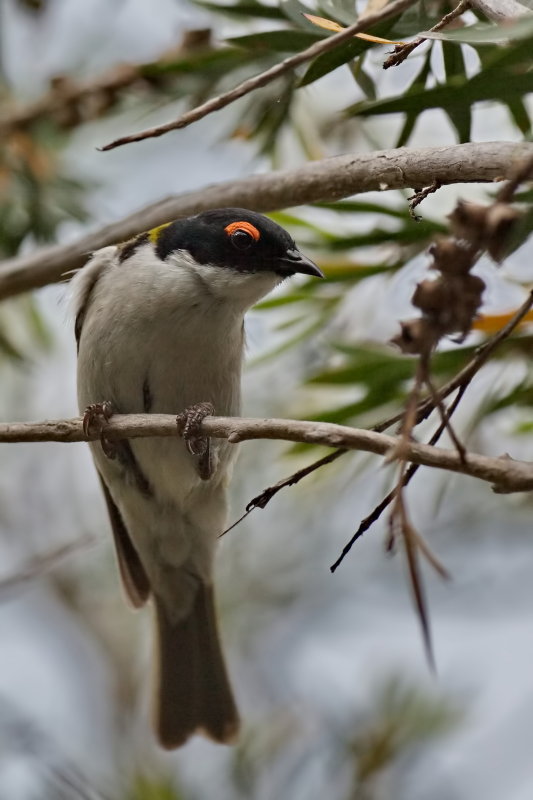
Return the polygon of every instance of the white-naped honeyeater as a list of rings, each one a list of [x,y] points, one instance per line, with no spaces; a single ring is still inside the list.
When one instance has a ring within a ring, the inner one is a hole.
[[[155,728],[160,743],[167,748],[178,747],[197,731],[220,743],[233,742],[239,730],[239,718],[217,634],[212,581],[214,546],[226,523],[227,505],[226,493],[237,448],[224,440],[207,440],[199,434],[199,424],[206,415],[239,416],[245,311],[289,276],[299,273],[322,277],[317,265],[301,254],[289,233],[263,215],[239,208],[222,208],[181,219],[137,236],[132,241],[98,250],[72,281],[78,356],[78,401],[87,427],[99,423],[102,440],[90,443],[111,521],[121,577],[129,600],[137,608],[153,597],[157,622],[158,658],[158,686],[155,704]],[[106,441],[104,420],[112,414],[159,413],[177,415],[183,436]]]

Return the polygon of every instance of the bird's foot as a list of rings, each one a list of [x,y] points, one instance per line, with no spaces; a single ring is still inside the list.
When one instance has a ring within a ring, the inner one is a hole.
[[[83,432],[87,438],[91,432],[98,432],[103,452],[108,458],[112,459],[116,458],[117,452],[116,446],[105,437],[105,429],[114,412],[112,405],[108,400],[100,403],[94,403],[87,406],[84,412],[83,419]]]
[[[203,402],[190,407],[186,409],[177,416],[176,421],[179,435],[185,440],[188,451],[193,455],[202,456],[208,448],[209,440],[201,431],[201,425],[205,418],[214,414],[214,408],[212,404],[208,402]]]
[[[214,414],[214,406],[209,402],[202,402],[186,409],[176,417],[176,421],[179,435],[184,439],[187,449],[191,455],[198,457],[198,462],[197,466],[199,475],[202,480],[209,480],[213,473],[213,462],[209,438],[201,432],[201,424],[206,417]]]

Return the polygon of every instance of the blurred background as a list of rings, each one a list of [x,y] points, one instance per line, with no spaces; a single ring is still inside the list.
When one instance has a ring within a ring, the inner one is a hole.
[[[533,656],[531,498],[495,494],[468,478],[421,469],[406,494],[413,522],[452,573],[449,583],[424,570],[438,670],[434,677],[426,665],[401,553],[385,554],[386,516],[363,537],[334,575],[328,569],[359,523],[393,486],[395,469],[366,454],[347,454],[257,510],[220,542],[217,581],[223,640],[245,727],[237,746],[227,749],[197,738],[177,753],[163,753],[153,741],[150,724],[151,610],[132,613],[121,594],[102,497],[85,444],[2,444],[0,452],[0,800],[92,799],[135,800],[339,799],[526,800],[533,796]],[[427,42],[396,70],[381,71],[386,49],[357,40],[185,130],[104,154],[95,149],[113,138],[163,121],[328,34],[304,21],[301,11],[311,11],[348,25],[367,4],[326,0],[306,9],[299,1],[238,0],[236,5],[180,0],[0,0],[0,254],[4,259],[51,241],[65,243],[172,193],[348,151],[530,137],[533,104],[516,79],[530,68],[533,29],[507,45]],[[368,426],[402,407],[415,366],[387,344],[402,318],[411,316],[410,295],[428,266],[427,248],[459,197],[486,201],[495,195],[489,186],[463,185],[442,189],[422,203],[419,222],[409,216],[406,192],[370,194],[337,204],[292,209],[273,215],[323,268],[328,280],[288,283],[249,314],[245,414],[319,419]],[[0,419],[4,421],[69,418],[76,415],[74,338],[66,284],[56,284],[0,304]],[[455,417],[455,426],[469,450],[531,458],[532,332],[525,325],[477,376]],[[435,360],[435,377],[445,381],[471,357],[474,347],[519,305],[533,279],[532,246],[526,243],[498,269],[486,258],[475,269],[487,282],[482,320],[463,344],[445,343]],[[323,454],[315,448],[260,441],[243,443],[232,489],[232,522],[259,491]],[[427,0],[374,32],[395,40],[428,28],[452,6]],[[61,94],[83,84],[88,90],[63,103]],[[468,82],[480,74],[480,103]],[[424,430],[427,436],[439,423],[431,418]]]

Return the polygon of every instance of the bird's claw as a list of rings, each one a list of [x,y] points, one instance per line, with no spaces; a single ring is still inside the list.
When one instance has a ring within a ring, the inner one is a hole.
[[[179,435],[184,439],[187,449],[191,455],[203,457],[208,453],[209,447],[209,438],[201,432],[201,424],[206,417],[214,415],[214,406],[209,402],[202,402],[188,408],[175,417]]]
[[[99,434],[100,442],[104,453],[108,458],[113,459],[116,457],[116,449],[114,444],[105,437],[105,429],[108,422],[114,414],[112,405],[108,400],[100,403],[94,403],[87,406],[84,412],[83,419],[83,429],[84,435],[88,438],[91,432],[96,430]]]
[[[197,458],[196,467],[201,480],[206,481],[212,477],[214,470],[214,466],[209,437],[205,436],[201,430],[201,424],[206,417],[214,414],[214,406],[209,402],[203,402],[188,408],[176,417],[176,421],[179,435],[184,439],[188,452]]]

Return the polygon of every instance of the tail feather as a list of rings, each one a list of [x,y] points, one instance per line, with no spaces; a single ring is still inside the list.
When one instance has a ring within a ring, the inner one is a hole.
[[[200,732],[220,743],[229,743],[235,739],[239,728],[239,717],[228,678],[217,631],[212,587],[202,584],[198,590],[194,605],[189,616],[175,624],[171,622],[161,602],[156,597],[156,611],[159,641],[159,683],[156,701],[156,730],[160,743],[167,749],[179,747],[195,732]]]

